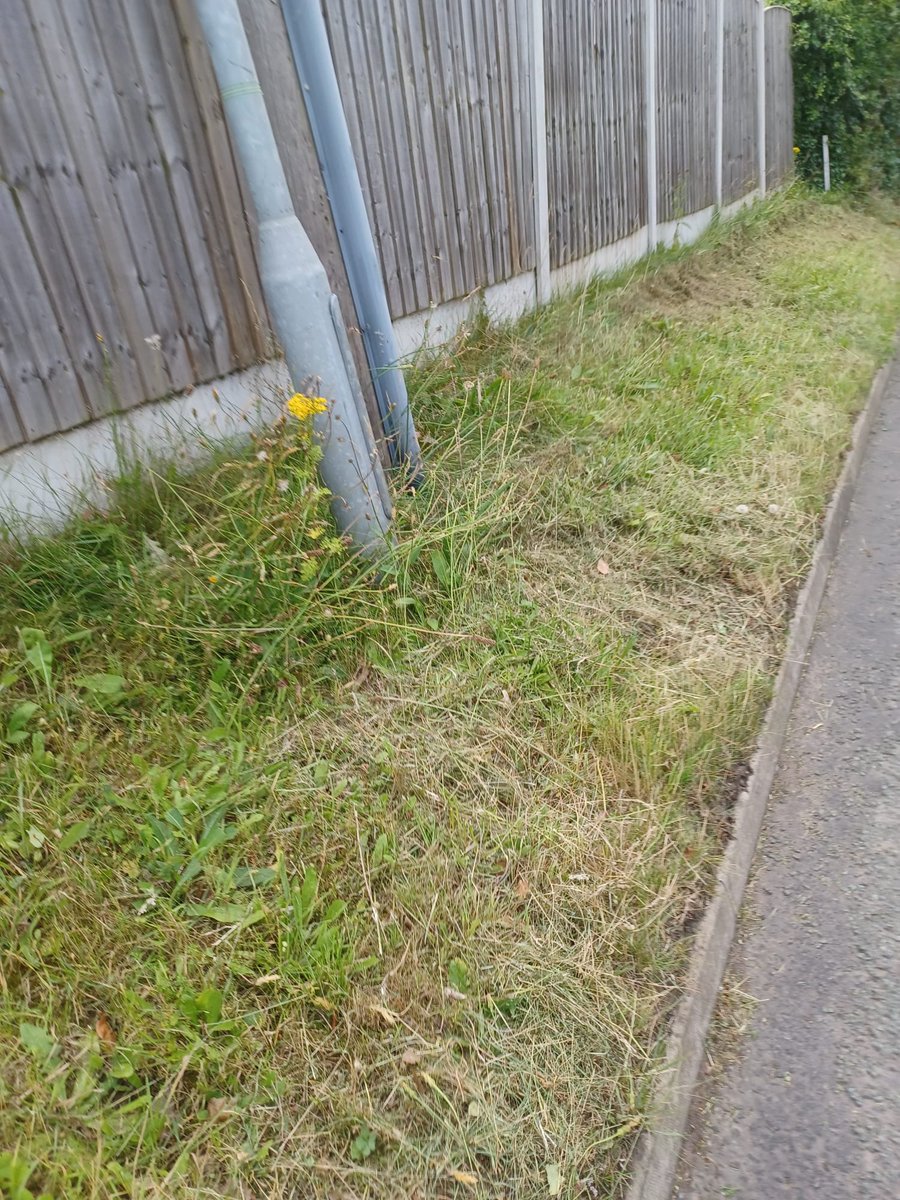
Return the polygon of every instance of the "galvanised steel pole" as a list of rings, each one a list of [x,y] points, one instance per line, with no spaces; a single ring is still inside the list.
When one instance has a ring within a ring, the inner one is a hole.
[[[304,381],[314,379],[314,389],[328,401],[327,411],[313,416],[314,439],[322,448],[320,473],[332,496],[331,507],[337,523],[359,549],[372,557],[385,549],[390,517],[380,496],[384,481],[376,451],[367,441],[335,322],[338,311],[324,267],[296,215],[236,0],[196,0],[196,10],[210,51],[231,136],[249,186],[257,216],[261,282],[294,387],[305,390]]]
[[[282,0],[282,9],[348,277],[372,378],[392,465],[403,470],[407,482],[415,484],[421,481],[422,461],[402,370],[398,365],[398,351],[377,251],[369,222],[322,11],[321,0]]]

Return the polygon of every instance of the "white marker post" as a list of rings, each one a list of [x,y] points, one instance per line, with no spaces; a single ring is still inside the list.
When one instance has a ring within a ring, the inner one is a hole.
[[[830,161],[829,140],[828,135],[822,135],[822,142],[823,178],[824,191],[829,192],[831,188]]]

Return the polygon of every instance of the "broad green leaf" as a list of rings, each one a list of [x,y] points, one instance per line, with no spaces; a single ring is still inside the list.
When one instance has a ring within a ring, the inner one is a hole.
[[[100,673],[77,677],[73,682],[76,686],[90,693],[110,698],[119,697],[124,690],[126,682],[124,678],[118,675]]]
[[[59,842],[59,847],[60,851],[67,851],[90,832],[92,826],[92,822],[86,820],[77,822],[70,826]]]
[[[46,841],[46,836],[36,825],[30,825],[27,830],[27,836],[30,843],[35,849],[41,849]]]
[[[56,1041],[44,1028],[28,1022],[22,1022],[19,1027],[19,1037],[23,1045],[32,1055],[41,1060],[48,1060],[56,1045]]]
[[[194,1002],[197,1013],[205,1018],[208,1023],[215,1023],[220,1020],[223,1004],[223,994],[216,988],[207,988],[195,995]]]
[[[231,669],[231,664],[229,660],[225,659],[219,659],[216,664],[211,676],[212,681],[216,683],[222,683]]]
[[[26,661],[32,669],[36,677],[42,681],[49,691],[51,685],[53,654],[50,644],[42,630],[34,628],[25,627],[20,630],[20,635]]]
[[[276,869],[267,867],[257,868],[238,867],[234,872],[233,881],[234,886],[238,888],[262,888],[271,883],[276,878]]]
[[[39,706],[31,701],[23,701],[15,706],[10,715],[7,727],[7,741],[15,744],[24,740],[27,735],[25,731],[27,726],[31,719],[38,710]]]
[[[135,1067],[129,1055],[125,1051],[117,1050],[114,1056],[109,1069],[109,1073],[111,1077],[127,1081],[133,1079],[136,1075]]]
[[[467,994],[470,986],[468,967],[462,959],[452,959],[448,966],[448,980],[451,987],[460,993]]]
[[[380,866],[384,859],[388,846],[388,838],[386,833],[381,833],[376,840],[371,855],[371,866],[373,870]]]
[[[332,922],[336,920],[343,914],[346,909],[346,902],[338,899],[331,902],[323,915],[321,919],[323,923]]]
[[[232,903],[196,905],[186,906],[185,911],[188,915],[205,918],[221,924],[240,924],[249,925],[257,922],[265,915],[263,909],[257,904],[244,905]]]
[[[376,1135],[368,1126],[364,1124],[352,1142],[350,1148],[350,1156],[353,1161],[358,1162],[364,1161],[374,1153],[377,1143]]]
[[[562,1187],[562,1177],[559,1163],[546,1164],[546,1174],[548,1189],[548,1195],[551,1197],[559,1197]]]
[[[315,901],[318,884],[317,874],[314,868],[310,866],[306,870],[300,892],[300,901],[305,915],[309,913]]]
[[[447,560],[442,552],[436,549],[431,552],[431,561],[435,574],[442,585],[447,586],[450,576],[450,569]]]

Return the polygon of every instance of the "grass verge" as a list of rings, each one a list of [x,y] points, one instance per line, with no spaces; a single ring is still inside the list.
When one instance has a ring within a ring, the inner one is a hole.
[[[505,332],[486,331],[411,375],[412,397],[431,457],[428,489],[399,503],[398,544],[380,584],[360,573],[331,532],[306,435],[287,426],[188,478],[150,472],[127,481],[109,516],[85,515],[61,536],[10,547],[1,564],[0,899],[5,937],[0,955],[0,1193],[9,1197],[474,1197],[615,1196],[647,1100],[655,1050],[728,824],[729,798],[766,703],[791,606],[857,409],[900,315],[900,231],[870,215],[783,196],[685,250],[563,300]]]

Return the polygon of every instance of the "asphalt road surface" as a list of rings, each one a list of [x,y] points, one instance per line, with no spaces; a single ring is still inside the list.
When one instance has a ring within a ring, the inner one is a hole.
[[[734,1062],[707,1082],[694,1110],[693,1133],[674,1195],[684,1200],[900,1200],[900,368],[895,364],[880,420],[876,422],[822,608],[772,794],[742,932],[731,957],[729,972],[758,1001]]]

